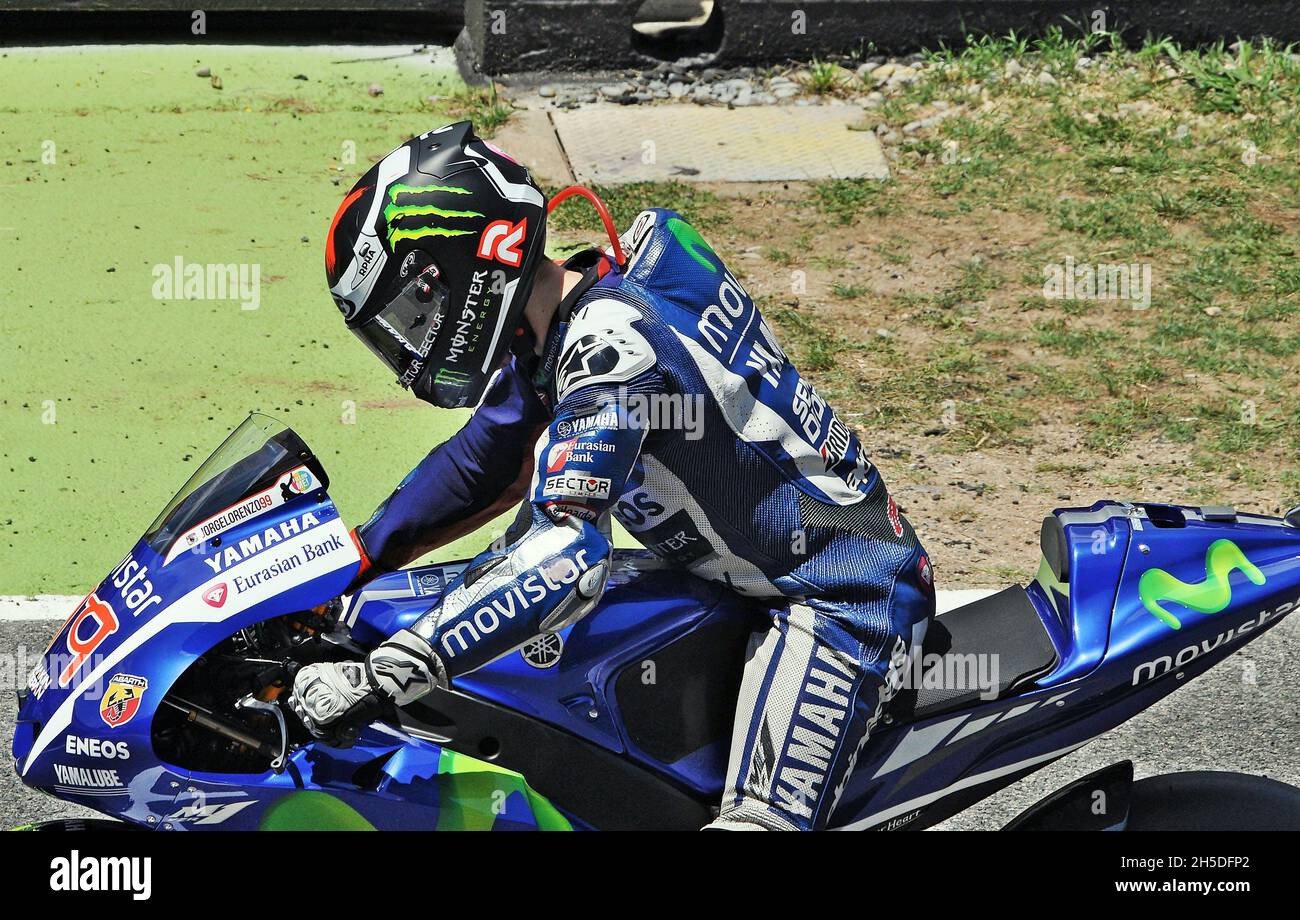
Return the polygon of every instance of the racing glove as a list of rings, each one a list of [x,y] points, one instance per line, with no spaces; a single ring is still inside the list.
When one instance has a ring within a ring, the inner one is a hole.
[[[335,746],[346,747],[354,743],[361,728],[381,715],[389,704],[404,706],[425,695],[435,687],[446,688],[448,684],[446,669],[426,641],[408,630],[404,630],[391,637],[371,652],[364,662],[323,663],[307,665],[297,672],[289,700],[291,708],[313,736]]]

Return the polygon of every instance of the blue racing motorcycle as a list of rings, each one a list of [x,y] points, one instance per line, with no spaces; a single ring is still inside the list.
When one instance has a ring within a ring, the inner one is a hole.
[[[745,599],[665,566],[646,551],[617,551],[608,591],[593,614],[558,633],[545,635],[364,730],[353,747],[339,750],[313,740],[284,704],[296,670],[311,661],[357,659],[435,604],[465,563],[426,564],[380,577],[353,596],[338,600],[358,570],[359,554],[327,493],[329,481],[318,459],[293,431],[265,416],[253,414],[207,460],[108,576],[75,607],[20,693],[12,757],[25,784],[108,815],[116,826],[168,830],[253,829],[697,829],[711,820],[723,788],[737,693],[750,636],[762,625]],[[888,830],[929,826],[1081,746],[1151,705],[1268,630],[1300,605],[1300,508],[1281,519],[1216,508],[1105,501],[1086,509],[1059,509],[1042,523],[1040,566],[1035,579],[939,616],[850,778],[830,823],[836,828]],[[1028,810],[1009,825],[1017,829],[1199,827],[1300,828],[1300,790],[1265,778],[1226,773],[1181,773],[1135,781],[1125,761],[1078,780]],[[55,822],[36,829],[65,829],[99,822]]]

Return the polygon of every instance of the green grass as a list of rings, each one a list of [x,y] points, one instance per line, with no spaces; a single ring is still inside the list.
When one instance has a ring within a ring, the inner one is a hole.
[[[837,283],[832,285],[831,289],[834,296],[843,299],[852,300],[860,298],[871,292],[869,288],[865,285],[853,284],[841,284]]]
[[[841,354],[854,347],[850,341],[827,331],[821,323],[799,311],[784,307],[773,308],[772,304],[764,304],[760,306],[765,315],[770,315],[781,325],[785,339],[784,344],[798,366],[812,372],[828,372],[835,368],[837,359]]]
[[[816,202],[821,212],[840,224],[851,224],[866,216],[883,217],[894,212],[890,183],[864,179],[833,179],[814,183],[813,188]]]
[[[1300,70],[1289,49],[1269,42],[1186,50],[1155,38],[1130,48],[1112,34],[1072,35],[1053,29],[1041,37],[986,36],[930,53],[921,79],[877,111],[892,130],[932,113],[935,99],[966,107],[934,128],[905,137],[890,191],[843,182],[820,184],[810,204],[829,226],[854,226],[867,215],[907,232],[907,213],[995,235],[1008,217],[1032,223],[1031,243],[989,260],[949,261],[936,288],[893,295],[893,310],[930,333],[890,382],[863,384],[890,420],[929,419],[937,390],[961,402],[966,425],[974,416],[991,440],[1015,440],[1036,399],[1083,426],[1086,448],[1119,458],[1136,438],[1155,436],[1190,447],[1201,468],[1246,467],[1243,477],[1267,478],[1252,466],[1281,451],[1300,452],[1299,395],[1283,383],[1300,369],[1300,270],[1295,269],[1300,173],[1292,152],[1300,147]],[[1042,292],[1044,266],[1069,254],[1079,263],[1135,263],[1152,268],[1151,308],[1088,299],[1047,300]],[[1252,392],[1268,408],[1252,426],[1241,423],[1238,404]],[[863,286],[851,273],[837,278],[830,294],[836,298]],[[940,444],[965,450],[971,441],[948,434]],[[1013,60],[1027,78],[1004,78]],[[1056,77],[1050,86],[1035,79],[1041,69]],[[1032,351],[1029,363],[1011,357]]]
[[[821,61],[814,59],[807,68],[807,76],[804,85],[807,90],[817,95],[824,95],[832,93],[844,83],[844,71],[840,66],[832,62]]]
[[[322,254],[326,229],[340,200],[363,170],[409,136],[492,105],[482,93],[465,93],[452,71],[418,59],[339,64],[320,50],[211,48],[63,50],[0,56],[0,84],[6,88],[0,120],[3,273],[0,277],[0,332],[6,343],[0,379],[0,468],[5,506],[0,513],[1,593],[78,593],[100,580],[203,459],[250,410],[264,411],[291,425],[312,445],[333,477],[331,493],[349,522],[363,521],[423,455],[462,423],[464,414],[437,411],[407,396],[344,328],[325,288]],[[180,257],[187,262],[257,264],[261,274],[260,304],[251,311],[230,300],[155,300],[153,268]],[[193,73],[200,64],[222,77],[221,91]],[[453,552],[474,553],[481,537],[464,539]],[[367,94],[371,82],[383,85],[383,96]]]
[[[593,185],[591,190],[606,203],[617,228],[622,229],[630,225],[638,213],[649,207],[668,208],[684,215],[698,228],[707,229],[725,223],[725,214],[715,193],[698,185],[676,181],[664,182],[643,182],[609,186]],[[572,203],[567,202],[553,213],[547,225],[559,231],[590,231],[599,225],[590,206],[577,199],[572,199]],[[547,189],[549,194],[559,189]]]
[[[1258,47],[1250,41],[1242,42],[1235,54],[1229,52],[1222,41],[1208,47],[1183,50],[1171,42],[1163,43],[1162,49],[1187,76],[1195,96],[1198,110],[1237,113],[1243,112],[1254,106],[1276,102],[1294,102],[1294,97],[1285,95],[1285,88],[1300,79],[1300,64],[1289,57],[1290,48],[1283,48],[1266,38]]]

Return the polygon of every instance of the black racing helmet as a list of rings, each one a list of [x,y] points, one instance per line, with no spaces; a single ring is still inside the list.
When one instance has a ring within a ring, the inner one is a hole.
[[[464,120],[414,138],[388,154],[358,181],[335,214],[326,242],[326,270],[331,292],[350,329],[418,397],[445,409],[476,405],[515,338],[545,244],[546,198],[525,167],[474,134],[472,123]]]

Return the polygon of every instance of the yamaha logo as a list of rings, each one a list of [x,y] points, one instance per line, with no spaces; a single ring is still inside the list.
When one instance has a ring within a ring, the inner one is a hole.
[[[536,637],[520,648],[520,654],[524,661],[531,666],[538,669],[547,669],[558,663],[562,654],[564,645],[562,637],[558,634],[543,634]]]

